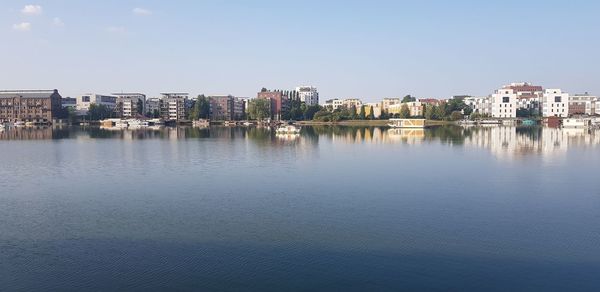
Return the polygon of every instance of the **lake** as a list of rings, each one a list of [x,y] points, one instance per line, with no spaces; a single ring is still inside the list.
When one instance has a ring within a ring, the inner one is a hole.
[[[600,131],[571,129],[498,127],[475,128],[445,127],[405,130],[375,127],[304,127],[300,135],[279,136],[269,129],[212,127],[204,129],[187,127],[116,131],[96,128],[70,128],[10,129],[0,133],[0,290],[40,291],[107,290],[309,291],[314,290],[361,291],[436,290],[487,291],[600,291]]]

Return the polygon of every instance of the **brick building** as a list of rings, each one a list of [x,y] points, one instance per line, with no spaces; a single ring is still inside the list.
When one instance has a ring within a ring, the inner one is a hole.
[[[42,123],[52,122],[52,119],[57,117],[61,111],[61,97],[57,89],[53,90],[26,90],[0,91],[0,121],[5,122],[14,122],[18,121]]]

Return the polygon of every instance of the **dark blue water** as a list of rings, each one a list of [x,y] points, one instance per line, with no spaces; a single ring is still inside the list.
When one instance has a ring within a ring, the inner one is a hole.
[[[228,291],[251,290],[282,291],[302,290],[369,291],[427,290],[566,291],[598,291],[600,287],[600,132],[541,128],[502,128],[466,129],[447,127],[421,131],[391,131],[377,128],[317,127],[303,129],[302,135],[281,137],[264,129],[222,128],[201,129],[185,128],[138,131],[112,131],[96,129],[23,129],[0,132],[0,290],[195,290]]]

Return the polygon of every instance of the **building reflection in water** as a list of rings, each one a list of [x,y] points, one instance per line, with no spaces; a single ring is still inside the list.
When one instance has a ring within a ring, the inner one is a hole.
[[[272,128],[244,127],[167,127],[162,126],[136,129],[127,129],[88,127],[35,127],[9,128],[0,131],[0,140],[36,140],[59,139],[111,139],[134,140],[155,139],[170,140],[174,142],[183,139],[244,139],[259,146],[280,147],[294,146],[300,149],[315,147],[321,139],[337,143],[351,144],[356,143],[389,144],[403,144],[440,143],[454,146],[484,148],[489,150],[498,157],[509,159],[531,154],[549,156],[564,153],[571,147],[595,146],[600,144],[600,130],[578,129],[562,129],[542,127],[506,127],[502,126],[484,127],[470,127],[444,126],[425,129],[390,129],[386,127],[322,126],[304,127],[300,135],[278,135]]]

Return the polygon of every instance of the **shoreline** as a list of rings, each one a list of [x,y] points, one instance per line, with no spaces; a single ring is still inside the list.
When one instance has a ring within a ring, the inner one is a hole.
[[[306,126],[388,126],[389,120],[345,120],[343,121],[333,122],[311,121],[297,121],[296,124]],[[426,120],[426,126],[432,126],[455,125],[457,122],[450,121]]]

